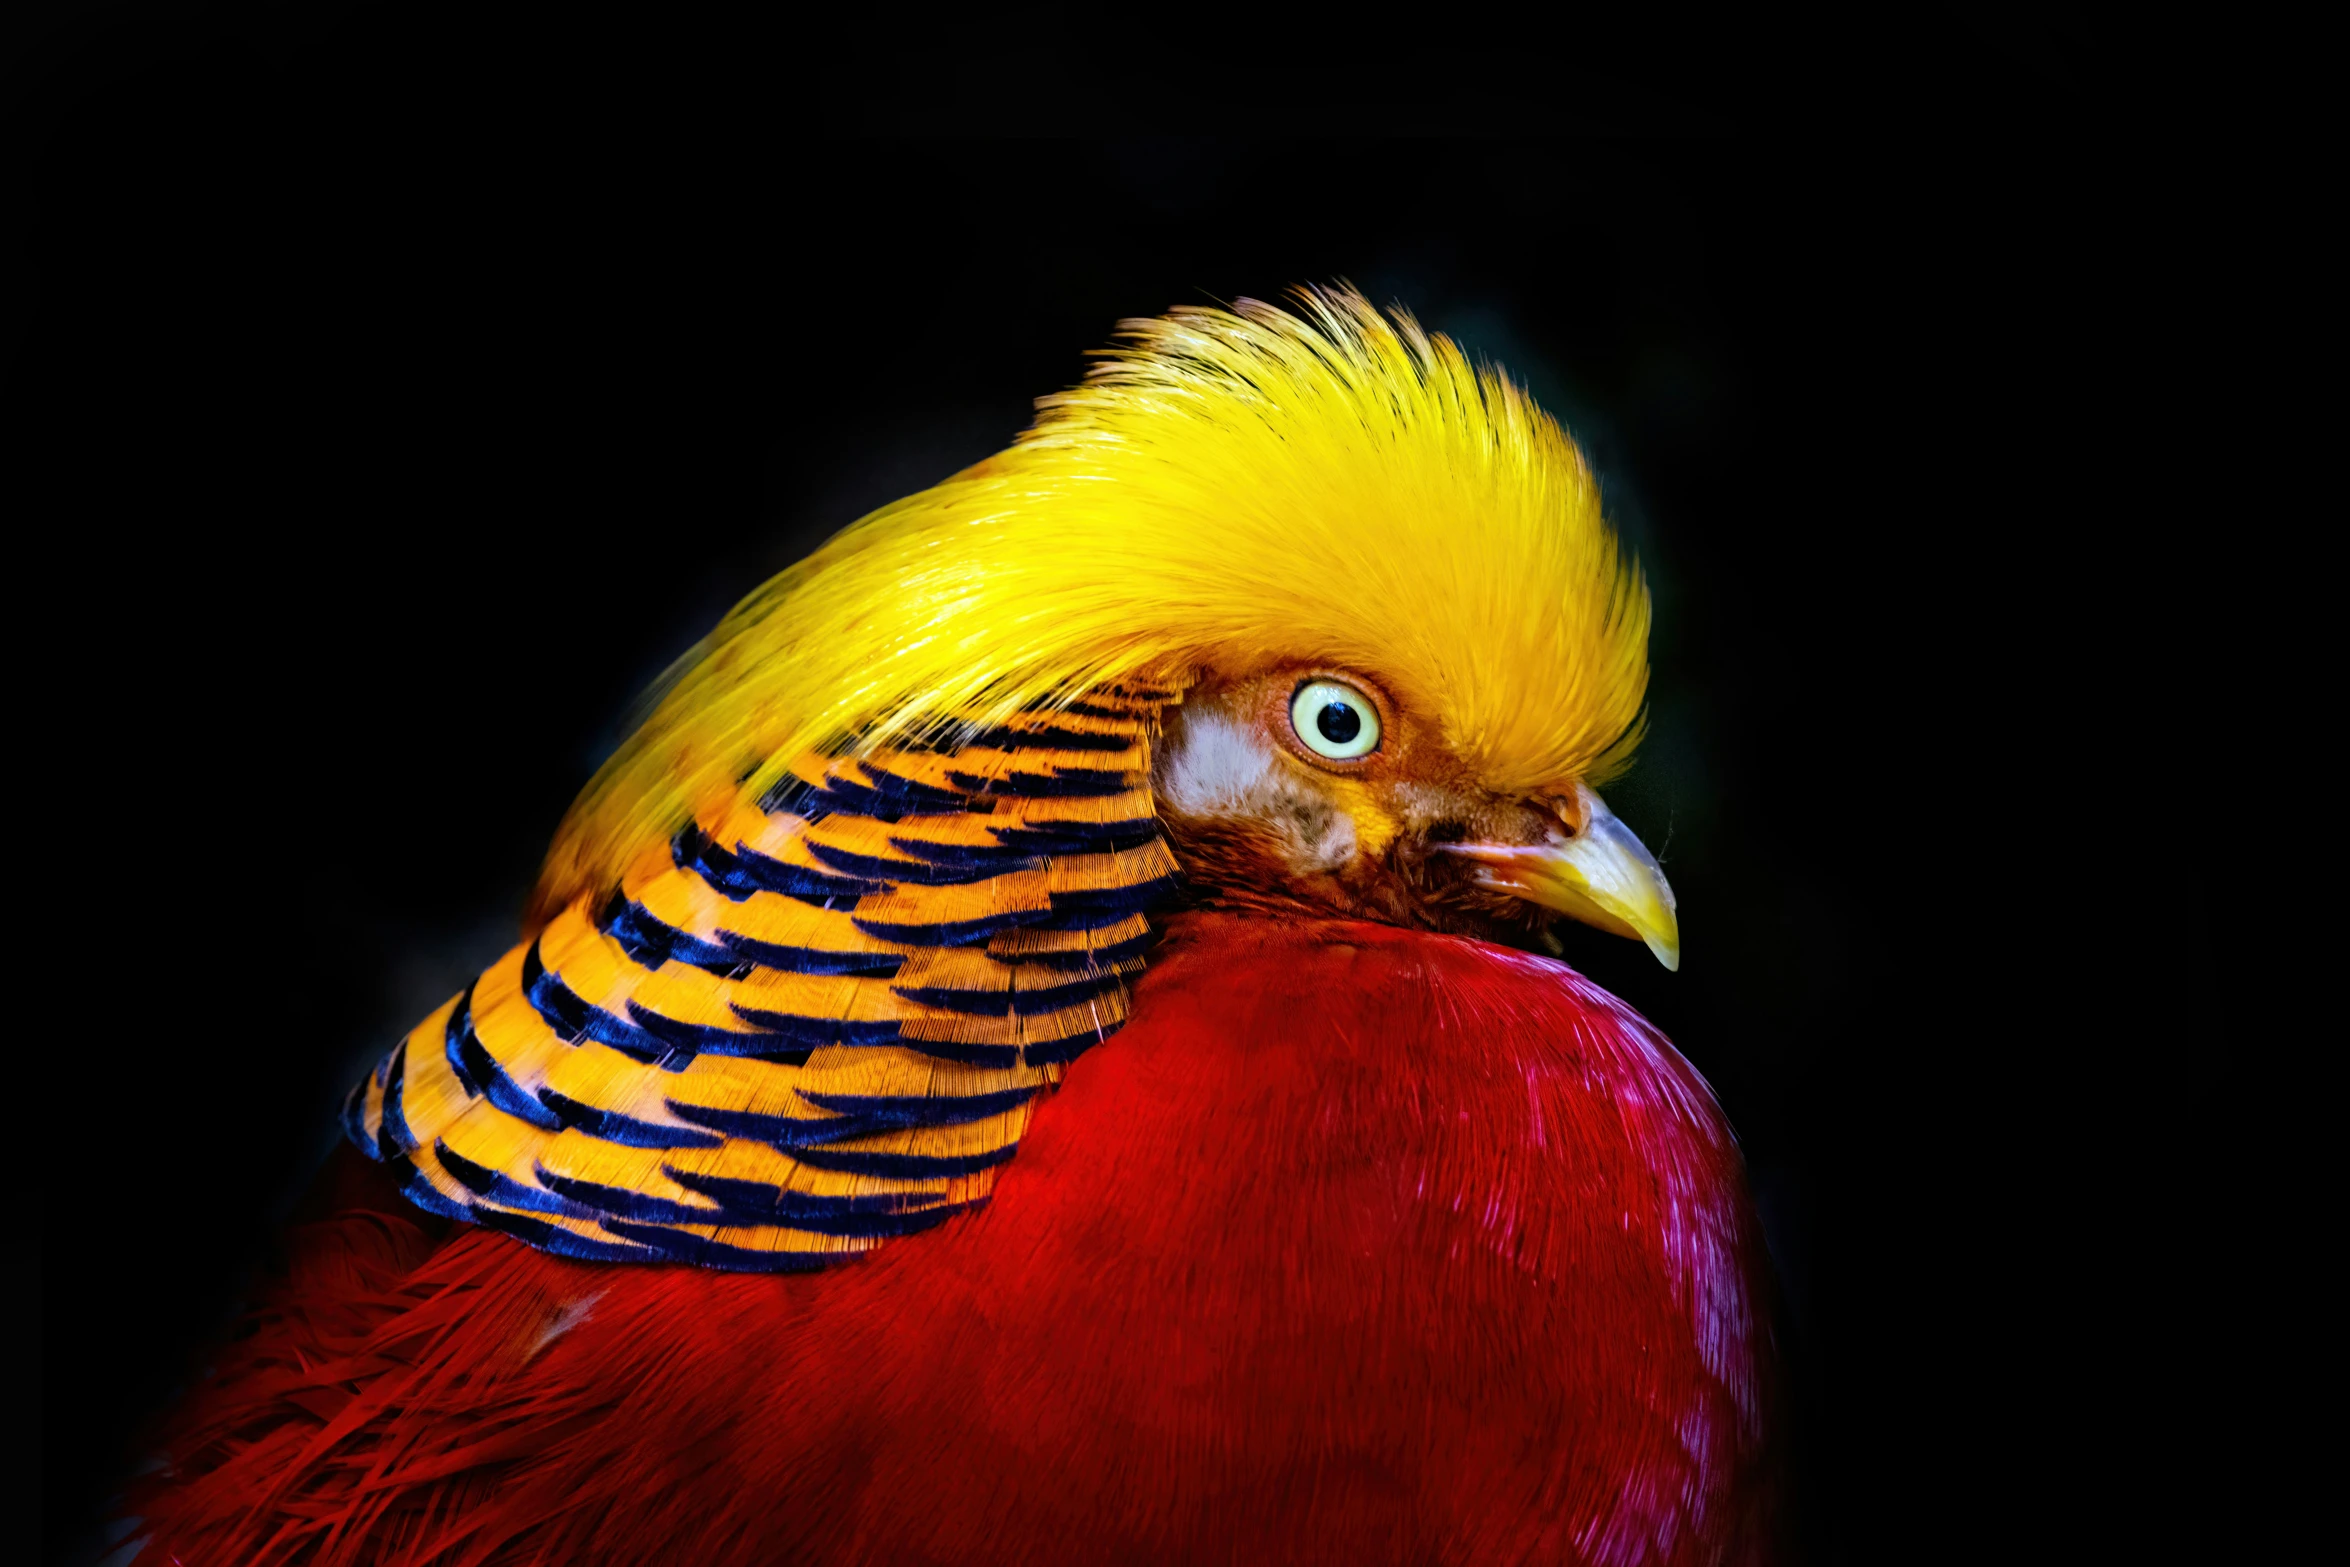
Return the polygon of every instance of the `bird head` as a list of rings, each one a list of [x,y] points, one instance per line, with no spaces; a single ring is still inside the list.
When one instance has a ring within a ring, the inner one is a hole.
[[[810,749],[835,756],[986,727],[1114,685],[1169,693],[1151,785],[1194,899],[1246,908],[1347,915],[1525,943],[1562,915],[1644,941],[1669,968],[1679,962],[1675,901],[1658,866],[1598,795],[1637,744],[1646,681],[1647,591],[1603,519],[1595,480],[1566,432],[1498,369],[1474,367],[1453,342],[1341,289],[1301,291],[1288,310],[1253,301],[1127,323],[1078,388],[1041,400],[1038,421],[1004,452],[861,521],[744,601],[662,686],[650,715],[590,785],[559,835],[536,901],[540,916],[597,887],[716,792],[766,789]]]

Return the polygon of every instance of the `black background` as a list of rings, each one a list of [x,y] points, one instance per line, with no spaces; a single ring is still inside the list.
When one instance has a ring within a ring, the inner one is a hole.
[[[2063,1333],[2066,1256],[2046,1240],[2044,1114],[1988,1068],[2068,1028],[2036,951],[1984,910],[1986,871],[2038,831],[2010,794],[2053,769],[2016,670],[2068,656],[2047,585],[2109,540],[2091,461],[2104,314],[2123,285],[2102,241],[2138,165],[2100,113],[2097,57],[2076,30],[1949,21],[1895,37],[1772,30],[1514,44],[1463,24],[1334,56],[1327,40],[1174,30],[1077,63],[1014,31],[906,38],[932,53],[859,54],[796,39],[358,5],[68,11],[35,32],[15,81],[24,266],[7,377],[26,443],[11,505],[57,563],[14,589],[37,716],[19,770],[44,792],[19,961],[55,1011],[19,1049],[43,1063],[39,1393],[47,1551],[82,1553],[141,1419],[195,1367],[331,1136],[334,1101],[386,1042],[504,948],[540,848],[636,691],[737,597],[836,528],[1001,446],[1125,316],[1345,277],[1510,367],[1584,442],[1657,593],[1653,740],[1612,799],[1669,868],[1685,913],[1686,967],[1666,976],[1634,947],[1578,937],[1568,955],[1656,1019],[1712,1081],[1745,1141],[1780,1269],[1800,1406],[1804,1537],[1819,1559],[1872,1559],[1906,1531],[1963,1532],[1983,1495],[2029,1491],[2030,1422],[1983,1409],[2010,1328]],[[1967,1435],[1986,1414],[2009,1428],[1995,1451]]]

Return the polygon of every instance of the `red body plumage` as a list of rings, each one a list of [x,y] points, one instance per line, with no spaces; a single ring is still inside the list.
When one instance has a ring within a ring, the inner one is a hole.
[[[293,1269],[164,1436],[174,1466],[142,1483],[154,1562],[823,1562],[1392,1561],[1743,1562],[1764,1558],[1774,1525],[1766,1271],[1732,1136],[1699,1076],[1639,1018],[1564,966],[1500,947],[1379,925],[1180,915],[1138,987],[1130,1027],[1082,1059],[1036,1120],[988,1210],[827,1273],[779,1276],[570,1262],[379,1199],[351,1198],[299,1243]]]

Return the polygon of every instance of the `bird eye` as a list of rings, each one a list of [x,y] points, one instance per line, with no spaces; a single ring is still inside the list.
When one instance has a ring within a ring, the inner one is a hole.
[[[1314,754],[1334,760],[1350,760],[1368,755],[1379,747],[1381,732],[1376,707],[1363,693],[1339,682],[1316,679],[1301,686],[1293,698],[1291,713],[1293,728],[1300,741]]]

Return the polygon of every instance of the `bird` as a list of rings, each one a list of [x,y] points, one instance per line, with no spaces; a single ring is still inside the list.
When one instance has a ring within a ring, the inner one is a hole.
[[[137,1561],[175,1564],[1414,1562],[1753,1565],[1778,1560],[1786,1530],[1785,1431],[1768,1259],[1734,1133],[1704,1080],[1646,1020],[1558,957],[1561,919],[1637,940],[1678,968],[1678,906],[1662,869],[1599,793],[1629,765],[1646,722],[1651,598],[1578,446],[1511,376],[1344,283],[1131,319],[1007,449],[860,520],[747,597],[661,679],[559,826],[513,947],[395,1044],[344,1105],[345,1142],[287,1232],[283,1262],[152,1441],[156,1456],[123,1497]]]

